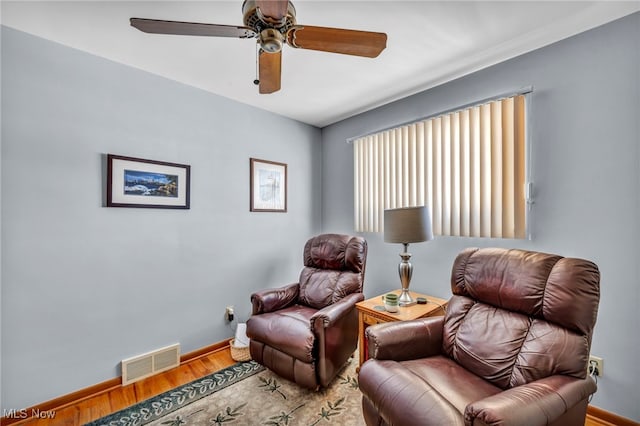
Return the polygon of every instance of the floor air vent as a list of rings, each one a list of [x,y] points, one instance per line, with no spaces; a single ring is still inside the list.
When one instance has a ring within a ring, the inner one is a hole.
[[[126,385],[178,366],[180,362],[180,347],[178,343],[173,345],[162,348],[140,355],[126,359],[121,361],[122,373],[122,385]]]

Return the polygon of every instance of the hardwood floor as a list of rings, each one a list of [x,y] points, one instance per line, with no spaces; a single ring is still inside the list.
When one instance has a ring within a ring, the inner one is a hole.
[[[220,370],[236,363],[231,357],[228,345],[208,352],[191,356],[178,367],[172,370],[126,386],[122,386],[116,383],[108,389],[80,399],[72,400],[60,406],[47,406],[41,409],[40,415],[47,418],[32,418],[20,420],[3,418],[1,425],[21,425],[37,426],[48,425],[75,426],[84,424],[125,408],[176,387]],[[597,408],[590,407],[584,426],[634,425],[634,422],[622,421],[614,415],[609,419],[607,413]],[[29,408],[27,412],[31,414],[33,409]]]
[[[42,418],[38,419],[31,418],[15,422],[11,419],[3,418],[2,425],[27,425],[32,426],[53,425],[72,426],[84,424],[125,408],[176,387],[220,370],[235,363],[230,354],[229,347],[224,347],[188,360],[175,369],[126,386],[117,385],[107,390],[81,400],[69,403],[65,406],[48,409],[40,412],[41,417],[54,416],[53,419]],[[32,408],[27,409],[28,414],[32,414]]]

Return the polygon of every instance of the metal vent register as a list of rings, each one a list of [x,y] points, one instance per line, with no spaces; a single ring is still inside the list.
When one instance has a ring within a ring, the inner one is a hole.
[[[178,366],[180,363],[180,344],[175,344],[143,354],[128,358],[121,361],[122,375],[122,385],[126,385]]]

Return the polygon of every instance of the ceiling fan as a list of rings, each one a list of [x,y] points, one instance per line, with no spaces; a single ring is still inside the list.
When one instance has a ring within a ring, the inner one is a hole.
[[[131,25],[141,31],[149,33],[200,36],[243,38],[256,38],[260,47],[258,53],[258,79],[253,82],[259,85],[259,93],[266,94],[278,91],[281,87],[281,50],[286,42],[290,47],[375,58],[385,49],[387,37],[385,33],[302,25],[296,24],[296,10],[289,0],[245,0],[242,7],[244,26],[223,25],[138,18],[130,18]]]

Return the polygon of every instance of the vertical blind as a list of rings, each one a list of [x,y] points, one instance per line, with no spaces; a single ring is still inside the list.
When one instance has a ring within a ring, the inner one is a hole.
[[[508,238],[526,238],[525,165],[525,95],[518,95],[493,101],[367,136],[354,140],[355,200],[355,227],[357,232],[383,232],[383,209],[426,205],[431,211],[433,233],[437,235]]]

